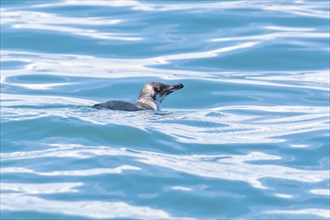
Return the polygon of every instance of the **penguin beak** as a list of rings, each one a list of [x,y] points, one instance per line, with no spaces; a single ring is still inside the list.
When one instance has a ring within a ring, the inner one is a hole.
[[[175,84],[169,85],[168,86],[165,91],[165,92],[167,95],[177,90],[179,90],[183,88],[184,87],[183,84],[179,83]]]

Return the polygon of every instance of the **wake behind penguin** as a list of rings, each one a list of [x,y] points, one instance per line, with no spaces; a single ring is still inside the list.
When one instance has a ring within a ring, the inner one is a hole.
[[[155,82],[150,82],[145,84],[141,90],[137,100],[134,104],[129,102],[116,100],[108,101],[101,103],[95,104],[93,107],[101,109],[119,110],[124,111],[132,111],[151,110],[155,110],[160,111],[160,105],[167,95],[171,94],[173,92],[181,89],[184,87],[181,83],[169,85],[161,83]]]

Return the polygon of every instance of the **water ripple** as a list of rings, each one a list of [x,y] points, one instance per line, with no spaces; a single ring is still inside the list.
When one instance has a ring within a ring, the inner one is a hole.
[[[314,183],[328,180],[327,170],[303,170],[275,165],[262,165],[250,163],[252,161],[279,160],[281,157],[258,152],[251,152],[246,155],[192,155],[188,156],[182,155],[174,155],[128,149],[120,149],[104,146],[84,146],[77,144],[51,144],[52,149],[26,152],[1,153],[1,161],[14,160],[23,160],[41,158],[67,157],[76,158],[89,158],[99,156],[109,156],[116,157],[121,156],[130,157],[142,163],[157,166],[164,167],[168,169],[202,177],[217,178],[235,181],[244,181],[250,184],[254,187],[264,189],[268,188],[262,183],[262,179],[267,178],[275,178],[284,179],[292,181]],[[51,173],[40,173],[40,175],[76,175],[81,172],[91,172],[95,174],[95,170],[92,171],[84,170],[78,171],[66,171]],[[3,171],[6,173],[11,172],[25,172],[39,174],[39,173],[21,168],[10,168]],[[109,169],[97,169],[96,174],[109,173]],[[131,170],[139,171],[139,168],[131,167],[127,167]],[[110,173],[115,172],[111,169]]]
[[[79,190],[75,188],[83,185],[83,183],[68,183],[70,182],[62,183],[46,183],[42,184],[20,183],[11,183],[1,182],[1,189],[4,191],[13,191],[21,193],[32,194],[43,194],[72,193],[79,192]],[[10,167],[8,171],[8,169],[4,169],[1,173],[7,173],[10,169]],[[14,169],[17,171],[22,170],[26,170],[24,169]]]
[[[56,213],[65,215],[78,216],[89,218],[105,219],[114,218],[130,218],[133,216],[139,219],[152,219],[156,216],[162,219],[182,219],[179,217],[175,217],[162,210],[152,209],[148,207],[130,205],[126,203],[122,202],[111,202],[89,201],[69,201],[71,202],[56,200],[51,200],[40,198],[34,196],[11,193],[1,194],[2,205],[1,203],[2,210],[13,211],[36,211],[46,213]]]
[[[49,31],[62,32],[76,35],[89,37],[97,39],[116,40],[120,40],[133,41],[142,40],[142,37],[133,37],[122,34],[105,32],[101,32],[96,29],[86,28],[70,27],[67,25],[75,25],[82,26],[82,23],[84,26],[91,25],[114,25],[123,22],[123,20],[117,19],[110,19],[105,17],[89,18],[79,18],[61,17],[54,14],[44,13],[40,12],[20,11],[9,11],[2,9],[1,12],[1,23],[9,25],[10,24],[12,28],[17,29],[32,29]]]
[[[152,131],[160,131],[165,134],[174,137],[178,142],[185,143],[198,143],[217,144],[240,143],[267,143],[280,142],[285,141],[280,137],[298,133],[327,130],[329,121],[328,115],[329,107],[295,106],[276,106],[272,107],[262,106],[237,106],[213,108],[212,110],[205,110],[181,112],[177,112],[159,117],[151,112],[146,114],[119,112],[99,111],[89,108],[77,108],[81,105],[92,104],[94,101],[82,99],[74,99],[62,97],[43,97],[12,95],[3,95],[3,101],[2,116],[4,120],[13,121],[33,120],[53,117],[58,121],[55,117],[66,118],[72,118],[94,124],[103,125],[116,125],[140,128],[144,130],[148,129]],[[278,112],[278,115],[263,116],[267,113]],[[246,111],[244,115],[234,112],[242,110]],[[262,114],[255,114],[254,111],[265,112]],[[51,103],[56,108],[49,108]],[[210,126],[213,126],[213,132],[210,131]],[[79,105],[74,108],[69,107]],[[41,109],[40,106],[46,106]]]
[[[59,3],[41,4],[32,6],[35,8],[41,8],[65,6],[69,6],[82,5],[89,6],[118,7],[128,7],[134,10],[151,11],[179,11],[186,10],[192,12],[203,10],[210,10],[239,9],[243,8],[246,9],[250,9],[270,11],[276,11],[276,12],[292,14],[301,16],[322,18],[329,19],[329,12],[322,9],[326,6],[326,2],[315,2],[311,3],[303,1],[297,1],[283,5],[283,1],[263,1],[255,0],[247,2],[243,1],[216,2],[204,3],[192,3],[188,4],[178,3],[163,3],[159,2],[147,3],[140,1],[130,0],[126,1],[122,1],[116,0],[111,2],[104,0],[96,0],[92,2],[87,0],[82,1],[74,0],[66,0]]]
[[[117,59],[99,58],[91,56],[59,54],[45,54],[25,52],[1,51],[2,62],[7,62],[16,61],[28,63],[23,69],[8,70],[2,71],[1,78],[3,84],[12,84],[5,78],[16,76],[25,75],[27,70],[32,74],[38,75],[47,73],[59,76],[71,76],[90,77],[90,76],[102,78],[130,78],[135,77],[139,78],[150,77],[155,77],[155,74],[159,75],[159,78],[176,80],[183,79],[191,79],[192,75],[196,79],[210,80],[214,81],[240,84],[269,86],[295,88],[302,88],[329,91],[330,82],[328,77],[328,71],[321,70],[305,72],[298,71],[284,72],[276,72],[265,75],[265,73],[251,72],[240,73],[238,72],[211,72],[172,70],[170,71],[149,67],[166,63],[172,60],[190,59],[217,56],[217,54],[249,47],[256,45],[256,43],[243,43],[236,46],[226,47],[206,52],[180,54],[143,59]],[[29,87],[34,88],[34,85],[28,85]],[[61,66],[57,66],[60,60]],[[21,87],[25,85],[15,84]]]

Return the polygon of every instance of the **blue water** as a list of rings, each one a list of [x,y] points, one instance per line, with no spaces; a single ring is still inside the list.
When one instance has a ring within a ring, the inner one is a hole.
[[[330,178],[329,173],[329,5],[328,0],[264,1],[173,1],[65,0],[59,1],[19,0],[1,0],[1,219],[239,219],[329,219]],[[134,102],[143,84],[151,81],[170,83],[183,83],[185,87],[166,98],[162,104],[162,112],[126,112],[91,109],[90,105],[103,101],[114,99]]]

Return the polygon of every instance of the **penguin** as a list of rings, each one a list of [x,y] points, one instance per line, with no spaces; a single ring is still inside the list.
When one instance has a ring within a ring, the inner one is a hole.
[[[160,111],[160,105],[167,95],[168,95],[175,91],[182,89],[184,86],[180,83],[169,85],[157,82],[151,82],[144,84],[136,101],[134,104],[129,102],[123,101],[114,100],[108,101],[101,103],[95,104],[93,107],[100,109],[120,110],[123,111],[134,111],[149,110]]]

